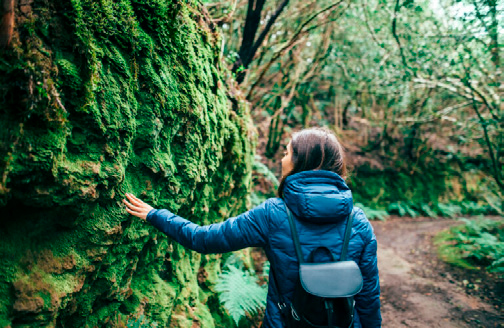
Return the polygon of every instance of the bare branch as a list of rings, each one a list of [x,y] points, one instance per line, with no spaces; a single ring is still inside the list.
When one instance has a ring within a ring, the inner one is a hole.
[[[369,18],[367,14],[367,3],[364,2],[364,0],[361,4],[363,13],[364,15],[364,20],[366,24],[366,26],[374,42],[380,47],[384,49],[385,49],[382,42],[379,40],[374,32],[372,27],[369,21]]]
[[[485,140],[489,153],[492,163],[494,173],[493,175],[496,182],[501,189],[504,190],[504,184],[501,179],[501,173],[499,169],[499,164],[494,153],[491,140],[490,140],[487,127],[487,123],[482,116],[480,111],[473,97],[473,107],[479,119],[484,132]]]
[[[392,23],[392,33],[395,40],[398,46],[402,60],[404,66],[407,70],[409,68],[407,64],[407,63],[403,50],[400,40],[397,34],[397,16],[399,11],[401,7],[400,2],[400,0],[396,0]]]
[[[289,0],[284,0],[279,6],[276,10],[274,14],[272,15],[261,33],[255,42],[250,52],[251,52],[250,57],[249,64],[252,59],[260,46],[264,40],[267,34],[270,30],[276,20],[281,13],[287,5],[289,2]]]
[[[344,2],[346,0],[341,0],[330,5],[314,14],[308,19],[302,23],[300,27],[290,40],[279,50],[274,54],[272,58],[265,66],[261,71],[257,79],[251,87],[247,95],[246,99],[250,99],[252,93],[264,76],[272,64],[288,49],[294,46],[300,37],[307,32],[303,29],[318,16],[323,13],[334,8]]]
[[[462,108],[471,104],[470,100],[456,105],[447,107],[427,117],[419,119],[409,117],[409,118],[398,119],[394,119],[394,122],[403,123],[426,123],[433,122],[439,120],[446,120],[453,121],[457,119],[447,116],[453,111],[457,109]]]
[[[495,114],[496,109],[494,109],[494,108],[483,94],[483,92],[472,85],[471,81],[468,81],[466,84],[467,87],[477,95],[478,95],[481,100],[480,102],[482,102],[485,104],[489,111],[492,117],[497,121],[499,121],[499,117]]]
[[[429,80],[422,78],[416,78],[412,81],[426,86],[427,87],[434,88],[438,87],[449,91],[463,97],[464,98],[470,100],[472,100],[473,97],[470,91],[466,88],[463,88],[466,90],[460,90],[456,88],[458,87],[447,83],[444,83],[440,81]],[[449,81],[449,79],[446,80]]]

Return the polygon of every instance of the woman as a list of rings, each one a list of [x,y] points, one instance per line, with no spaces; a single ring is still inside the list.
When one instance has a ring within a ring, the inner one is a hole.
[[[335,136],[326,129],[313,128],[304,130],[294,134],[282,160],[282,177],[278,192],[278,198],[271,198],[255,208],[238,216],[219,223],[204,226],[200,226],[176,215],[165,209],[157,210],[130,194],[126,195],[129,201],[124,200],[127,212],[149,222],[161,231],[186,247],[201,253],[223,253],[253,246],[263,246],[271,265],[266,311],[263,323],[263,328],[283,327],[280,311],[277,305],[280,301],[279,292],[287,302],[291,299],[298,276],[298,264],[293,243],[285,205],[289,207],[296,218],[296,225],[304,257],[321,245],[326,247],[337,255],[341,253],[346,220],[353,208],[352,194],[344,180],[346,173],[345,157],[342,147]],[[362,291],[355,296],[356,317],[354,327],[374,328],[381,327],[380,294],[376,253],[377,249],[376,239],[371,226],[362,210],[358,209],[353,221],[347,257],[357,263],[361,271],[364,283]],[[273,286],[276,280],[280,286]],[[273,271],[276,279],[272,278]]]

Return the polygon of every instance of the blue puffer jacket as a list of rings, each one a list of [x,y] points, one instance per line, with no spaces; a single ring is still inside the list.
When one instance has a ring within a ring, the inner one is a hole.
[[[340,176],[332,172],[319,170],[301,172],[285,178],[284,199],[276,198],[269,199],[252,210],[222,222],[205,226],[199,226],[166,210],[152,210],[147,217],[148,222],[187,248],[203,253],[224,253],[252,246],[263,247],[271,264],[267,304],[263,327],[268,328],[280,328],[282,324],[278,307],[279,295],[273,285],[275,280],[270,276],[275,272],[279,284],[278,289],[287,302],[291,299],[298,276],[298,262],[294,248],[284,201],[289,207],[297,219],[296,224],[303,253],[306,258],[311,251],[320,246],[325,246],[333,252],[335,258],[339,258],[342,246],[346,220],[353,207],[351,191]],[[358,208],[353,223],[347,258],[356,262],[360,267],[364,281],[363,290],[355,297],[357,314],[354,328],[373,328],[381,326],[380,301],[380,292],[377,263],[377,243],[372,227],[362,211]]]

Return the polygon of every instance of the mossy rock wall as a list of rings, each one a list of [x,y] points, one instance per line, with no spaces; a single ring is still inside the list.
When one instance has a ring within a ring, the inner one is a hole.
[[[220,308],[212,286],[220,267],[218,256],[203,256],[185,249],[159,233],[148,224],[128,215],[120,202],[126,192],[131,192],[158,208],[168,208],[200,224],[220,221],[243,210],[245,197],[249,190],[253,148],[250,134],[247,108],[231,97],[224,83],[220,55],[220,40],[197,2],[152,0],[81,1],[10,0],[14,13],[14,27],[9,45],[0,50],[0,241],[0,327],[71,327],[120,326],[140,315],[144,322],[173,327],[200,327],[228,326],[230,321]]]

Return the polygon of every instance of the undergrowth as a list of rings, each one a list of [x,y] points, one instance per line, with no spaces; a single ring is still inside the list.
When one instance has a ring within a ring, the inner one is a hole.
[[[366,217],[370,220],[376,220],[376,219],[384,221],[387,216],[389,216],[389,214],[386,210],[376,209],[368,207],[361,203],[355,203],[354,205],[362,209],[366,215]]]
[[[279,182],[275,175],[266,165],[261,162],[261,156],[257,155],[256,154],[252,168],[254,173],[252,174],[254,187],[249,199],[252,207],[257,206],[268,199],[272,197],[276,197],[276,191],[279,185]]]
[[[469,269],[477,269],[483,267],[492,272],[504,273],[504,220],[496,220],[484,219],[470,220],[463,218],[461,220],[464,224],[449,229],[441,232],[436,236],[435,243],[439,246],[438,251],[440,258],[446,262]]]
[[[246,269],[242,261],[237,257],[232,255],[226,261],[221,275],[219,276],[215,290],[219,293],[219,300],[238,326],[240,322],[243,318],[254,316],[263,312],[266,305],[267,285],[260,286],[258,283],[258,278],[253,270]],[[267,272],[268,267],[263,271]]]
[[[365,205],[359,202],[355,203],[355,206],[360,207],[365,212],[368,219],[373,220],[377,219],[382,220],[389,216],[394,215],[402,217],[418,217],[422,216],[435,218],[436,217],[447,217],[454,218],[466,215],[488,215],[499,214],[499,212],[489,204],[465,200],[463,201],[455,201],[447,203],[437,202],[439,203],[426,203],[411,201],[399,201],[380,206],[375,204]]]

